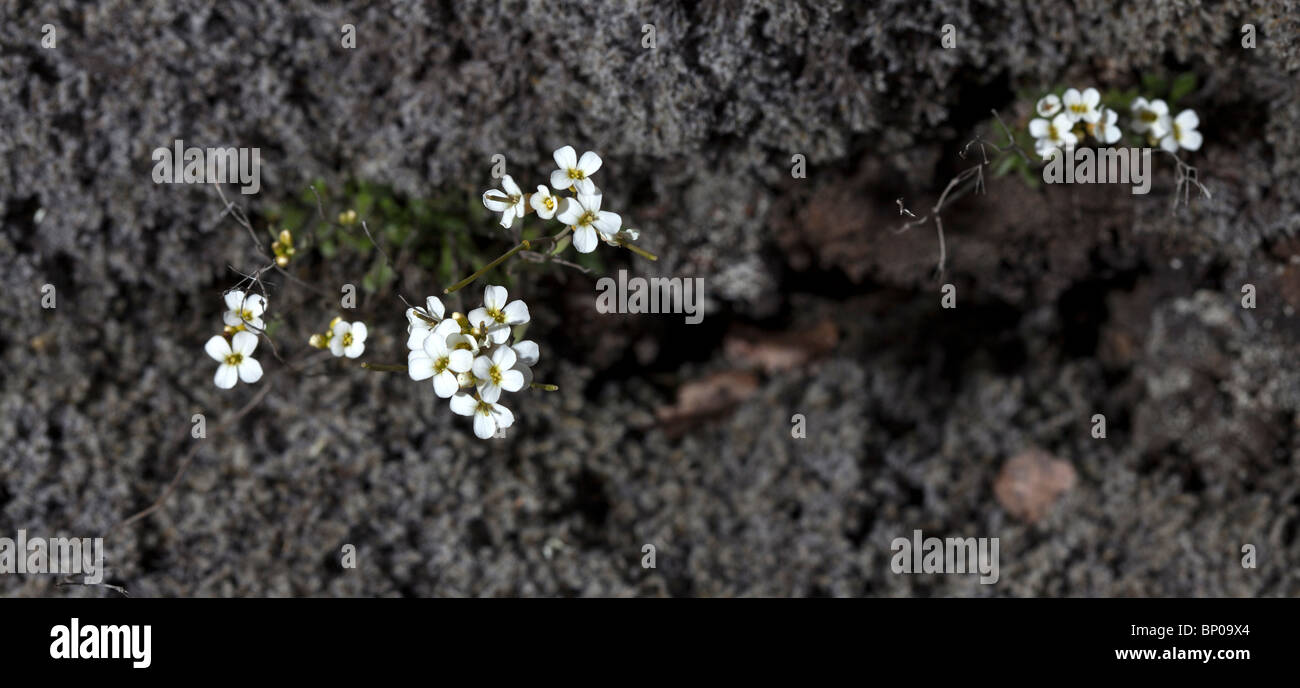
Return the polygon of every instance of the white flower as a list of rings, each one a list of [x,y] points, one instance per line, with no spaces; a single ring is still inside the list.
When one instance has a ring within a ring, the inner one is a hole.
[[[473,310],[468,314],[468,321],[472,326],[487,325],[483,334],[496,344],[504,343],[510,337],[510,327],[529,322],[530,316],[527,306],[522,300],[516,300],[507,304],[508,291],[502,286],[487,286],[484,291],[484,306]]]
[[[639,230],[628,228],[623,228],[611,236],[605,238],[606,243],[612,246],[619,246],[636,241],[639,237]]]
[[[221,335],[214,336],[205,343],[204,349],[209,356],[220,363],[213,380],[217,387],[223,389],[233,388],[238,379],[250,384],[257,382],[263,375],[262,367],[251,355],[258,343],[258,336],[246,331],[236,332],[229,342]]]
[[[525,215],[524,195],[510,175],[504,175],[501,180],[504,191],[493,189],[484,192],[482,199],[484,206],[491,211],[501,213],[500,225],[504,228],[509,228],[516,217],[521,218]],[[499,200],[503,197],[507,200]]]
[[[557,217],[563,223],[573,227],[573,245],[581,253],[589,253],[595,250],[598,235],[607,241],[621,228],[621,217],[615,213],[600,210],[602,195],[587,195],[579,193],[576,199],[570,199],[563,210]]]
[[[551,186],[558,190],[567,189],[571,187],[579,194],[594,194],[596,190],[594,184],[590,179],[591,175],[598,171],[602,164],[601,158],[595,153],[591,151],[584,152],[581,159],[577,158],[575,148],[567,145],[553,152],[553,157],[558,169],[552,172],[550,176]]]
[[[524,375],[519,371],[513,369],[517,360],[516,352],[510,347],[501,346],[492,351],[491,356],[480,356],[474,360],[471,370],[478,383],[478,393],[482,400],[495,403],[500,397],[502,391],[517,392],[524,386]]]
[[[524,386],[530,385],[534,379],[530,368],[539,361],[539,346],[530,339],[514,343],[511,347],[516,356],[516,362],[513,369],[521,373],[523,377]]]
[[[332,354],[337,357],[345,356],[349,358],[358,358],[364,350],[364,344],[368,333],[366,325],[362,322],[349,323],[341,320],[334,324],[331,337],[329,343],[329,347]]]
[[[266,302],[263,296],[256,294],[246,294],[242,291],[234,290],[225,294],[224,301],[228,310],[223,314],[223,321],[225,325],[232,327],[250,326],[255,329],[260,330],[264,329],[264,324],[261,316],[265,311]]]
[[[426,299],[426,304],[424,308],[414,307],[407,309],[406,316],[408,323],[408,336],[407,347],[411,350],[418,350],[427,336],[432,333],[435,327],[443,322],[445,310],[441,301],[437,297],[431,296]]]
[[[1061,112],[1062,108],[1061,98],[1054,94],[1048,94],[1042,98],[1037,102],[1036,109],[1037,114],[1041,117],[1050,119]]]
[[[567,199],[552,195],[549,188],[544,185],[538,185],[536,193],[531,195],[530,200],[530,204],[540,219],[547,220],[552,219],[562,208]]]
[[[1175,152],[1180,148],[1193,151],[1198,150],[1202,144],[1202,134],[1196,129],[1199,125],[1199,119],[1195,112],[1189,109],[1185,109],[1176,117],[1172,121],[1169,132],[1160,140],[1161,148],[1171,153]]]
[[[1095,123],[1100,119],[1101,114],[1098,108],[1100,101],[1100,93],[1094,88],[1089,88],[1081,93],[1076,89],[1071,88],[1065,91],[1063,98],[1064,112],[1072,123],[1082,120],[1086,123]]]
[[[481,439],[487,439],[492,437],[498,428],[504,429],[510,427],[514,421],[514,415],[505,407],[496,403],[483,401],[467,393],[458,393],[451,398],[450,405],[452,411],[458,415],[474,417],[474,434]]]
[[[1144,98],[1139,97],[1131,104],[1131,111],[1134,120],[1132,126],[1134,132],[1148,134],[1158,140],[1168,132],[1170,126],[1169,111],[1165,101],[1158,99],[1148,101]]]
[[[1108,108],[1103,108],[1104,113],[1103,119],[1094,125],[1093,135],[1098,140],[1106,144],[1113,144],[1121,138],[1122,133],[1116,123],[1118,116],[1116,112]]]
[[[1036,138],[1035,149],[1043,159],[1049,159],[1055,155],[1057,150],[1063,148],[1068,149],[1073,147],[1077,142],[1077,138],[1071,130],[1072,122],[1065,113],[1060,113],[1050,121],[1043,119],[1034,119],[1029,123],[1029,133]]]
[[[408,373],[411,379],[418,381],[433,378],[433,386],[436,394],[441,398],[449,398],[459,390],[458,374],[470,370],[473,362],[473,354],[466,350],[449,348],[443,337],[431,336],[425,339],[421,349],[412,351],[408,354]]]

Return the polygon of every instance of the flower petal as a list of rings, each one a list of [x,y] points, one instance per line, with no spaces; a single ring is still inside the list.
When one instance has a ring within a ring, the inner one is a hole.
[[[1185,109],[1174,120],[1175,124],[1181,129],[1185,131],[1195,129],[1199,126],[1199,118],[1193,110]]]
[[[358,322],[353,323],[351,330],[354,342],[363,342],[367,339],[368,333],[368,329],[364,322]]]
[[[509,174],[502,176],[502,180],[503,189],[507,192],[506,195],[512,197],[521,195],[522,191],[518,185]]]
[[[501,347],[492,353],[491,359],[494,366],[500,369],[506,369],[511,367],[515,364],[516,358],[515,352],[510,347]]]
[[[494,404],[492,408],[491,414],[496,422],[497,426],[504,429],[512,426],[515,420],[512,412],[507,408],[499,404]]]
[[[234,387],[238,379],[238,372],[235,366],[223,363],[218,368],[214,377],[214,383],[218,388],[225,389],[230,389]]]
[[[552,187],[558,190],[567,189],[574,184],[568,175],[567,169],[559,169],[551,172],[549,180]]]
[[[440,299],[434,296],[431,296],[426,299],[426,307],[427,313],[437,320],[441,320],[444,316],[445,311],[444,306]]]
[[[485,288],[484,297],[484,307],[495,310],[500,310],[506,305],[508,294],[506,288],[494,285],[490,285]]]
[[[255,350],[258,343],[258,336],[246,331],[236,332],[231,341],[231,347],[232,351],[247,356],[251,354]]]
[[[453,413],[463,416],[469,416],[474,414],[478,404],[477,400],[470,393],[458,393],[450,398],[449,406]]]
[[[422,352],[416,351],[408,354],[408,374],[411,379],[417,381],[422,381],[434,376],[434,360]]]
[[[516,325],[526,323],[530,321],[530,314],[527,305],[521,300],[517,300],[508,304],[503,311],[507,324]]]
[[[585,176],[590,176],[599,170],[602,165],[602,161],[598,154],[592,151],[585,151],[577,163],[577,168],[583,172]]]
[[[517,360],[527,366],[533,366],[539,361],[539,348],[536,342],[529,340],[516,342],[512,347],[516,354]]]
[[[1082,92],[1082,102],[1090,108],[1094,108],[1100,103],[1100,92],[1095,88],[1089,88]]]
[[[518,392],[524,385],[524,376],[520,371],[512,369],[502,372],[500,385],[502,389],[508,392]]]
[[[207,340],[204,346],[205,353],[213,359],[219,362],[224,362],[225,358],[232,352],[229,342],[221,335],[216,335]]]
[[[1181,147],[1188,150],[1195,151],[1201,147],[1203,140],[1202,134],[1199,131],[1193,130],[1183,132],[1183,138],[1179,143]]]
[[[595,250],[597,243],[597,237],[595,229],[590,226],[581,226],[576,228],[573,234],[573,244],[576,250],[580,253],[590,253]]]
[[[1033,138],[1040,139],[1048,136],[1050,125],[1047,119],[1038,118],[1030,121],[1028,131]]]
[[[224,295],[224,301],[227,309],[234,311],[239,311],[241,307],[245,295],[243,291],[236,290],[228,292]]]
[[[496,402],[501,396],[502,388],[496,384],[489,381],[481,384],[478,387],[479,397],[484,401],[490,403]]]
[[[559,169],[566,172],[576,166],[577,162],[576,150],[572,146],[566,145],[553,151],[553,158],[556,164]],[[551,185],[559,188],[555,183]]]
[[[446,355],[448,350],[445,339],[439,336],[431,335],[424,340],[422,347],[424,354],[433,359],[439,359]]]
[[[449,352],[448,357],[448,369],[456,373],[466,372],[470,370],[473,364],[474,356],[470,351],[463,349],[457,349]]]
[[[452,398],[460,388],[455,375],[448,371],[444,371],[436,375],[433,380],[433,386],[436,395],[441,398]]]
[[[482,201],[485,207],[492,212],[501,212],[510,207],[510,203],[500,200],[496,200],[488,197],[503,197],[508,195],[498,189],[491,189],[483,193]]]
[[[262,367],[258,361],[249,357],[245,357],[238,366],[238,376],[243,382],[251,384],[260,380],[263,375],[263,371]]]
[[[617,233],[621,227],[621,218],[618,214],[607,211],[600,211],[597,215],[596,219],[594,223],[596,229],[605,236],[611,236]]]
[[[483,379],[488,379],[492,364],[492,360],[487,356],[479,356],[472,363],[471,370],[476,378]]]
[[[496,423],[492,416],[487,414],[475,413],[473,424],[475,435],[481,439],[489,439],[495,434],[496,428]]]

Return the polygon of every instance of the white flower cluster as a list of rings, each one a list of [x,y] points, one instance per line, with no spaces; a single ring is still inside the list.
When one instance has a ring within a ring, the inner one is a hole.
[[[263,371],[259,362],[251,357],[258,344],[258,336],[247,328],[261,330],[265,327],[261,317],[267,308],[264,296],[234,290],[225,294],[224,301],[227,308],[222,317],[227,333],[211,337],[203,346],[207,355],[219,363],[214,378],[214,384],[220,389],[232,389],[239,380],[251,384],[261,379]]]
[[[511,411],[499,402],[503,392],[517,392],[532,383],[531,367],[539,360],[539,348],[535,342],[524,340],[508,344],[514,326],[530,322],[530,313],[522,300],[507,301],[508,291],[502,286],[489,286],[485,289],[483,305],[466,315],[457,312],[445,317],[445,305],[436,297],[429,297],[424,308],[409,308],[406,313],[408,324],[408,374],[415,381],[431,380],[437,397],[450,399],[450,408],[455,414],[474,417],[474,431],[477,437],[486,439],[513,424],[514,417]]]
[[[595,152],[587,151],[579,158],[574,147],[566,145],[552,152],[557,168],[549,174],[549,180],[554,191],[545,185],[538,185],[535,193],[525,194],[509,174],[501,178],[502,188],[487,190],[482,197],[483,205],[490,211],[500,213],[500,226],[507,228],[530,212],[535,212],[543,220],[554,219],[573,229],[573,246],[581,253],[590,253],[598,246],[598,239],[615,246],[634,241],[640,236],[638,230],[622,228],[622,219],[618,214],[602,209],[602,193],[590,178],[602,167],[602,160]],[[566,190],[574,194],[566,198],[555,194]]]
[[[1060,96],[1050,93],[1037,102],[1036,111],[1039,116],[1029,122],[1029,132],[1035,139],[1035,151],[1044,159],[1051,159],[1061,150],[1069,151],[1089,135],[1099,143],[1109,145],[1119,141],[1123,134],[1117,124],[1118,113],[1100,104],[1101,96],[1096,88],[1088,88],[1082,91],[1070,87]],[[1195,112],[1186,109],[1171,120],[1166,102],[1158,99],[1150,101],[1138,97],[1130,107],[1133,118],[1132,130],[1147,137],[1148,142],[1172,153],[1179,149],[1198,150],[1202,141],[1200,133],[1196,131],[1199,121]]]

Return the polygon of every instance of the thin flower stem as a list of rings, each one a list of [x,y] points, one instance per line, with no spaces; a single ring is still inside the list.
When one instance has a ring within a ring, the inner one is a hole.
[[[635,245],[623,243],[619,245],[646,259],[653,261],[657,261],[659,257]]]
[[[448,288],[444,289],[444,295],[452,293],[472,283],[488,271],[500,264],[522,250],[530,248],[530,242],[525,239],[504,254],[495,259],[468,277]]]
[[[539,383],[533,382],[535,383],[530,383],[530,388],[545,391],[558,391],[559,387],[555,384]]]
[[[396,364],[376,364],[367,362],[363,362],[360,366],[364,369],[379,372],[403,372],[408,369],[408,365]]]

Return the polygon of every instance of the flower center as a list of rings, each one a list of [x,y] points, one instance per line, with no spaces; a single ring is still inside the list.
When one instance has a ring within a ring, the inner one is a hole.
[[[243,355],[241,353],[233,352],[225,357],[225,362],[227,365],[236,366],[240,365],[243,359]]]
[[[485,415],[491,415],[493,409],[493,405],[489,403],[480,400],[477,407],[476,411]]]
[[[243,321],[252,321],[254,317],[250,309],[245,309],[240,311],[240,315]]]
[[[435,373],[440,374],[445,371],[449,363],[449,358],[445,356],[434,360],[433,367]]]
[[[342,337],[342,343],[344,347],[350,346],[353,342],[353,337],[351,332],[345,332]]]
[[[596,213],[590,211],[586,211],[579,219],[578,224],[584,226],[593,224],[596,218]]]
[[[1158,118],[1157,114],[1150,110],[1142,110],[1139,116],[1142,121],[1149,123],[1155,122]]]
[[[1069,106],[1072,112],[1081,114],[1086,112],[1088,109],[1087,105],[1080,103]]]
[[[574,168],[570,168],[568,171],[568,175],[571,180],[580,180],[585,179],[585,174],[582,170]]]
[[[1183,137],[1181,132],[1181,128],[1176,123],[1172,123],[1172,130],[1173,136],[1176,141],[1181,141]]]
[[[498,367],[492,366],[489,371],[489,376],[492,383],[499,386],[502,379],[502,375]]]
[[[553,197],[546,197],[543,202],[545,206],[549,210],[554,210],[555,205],[555,201]]]

